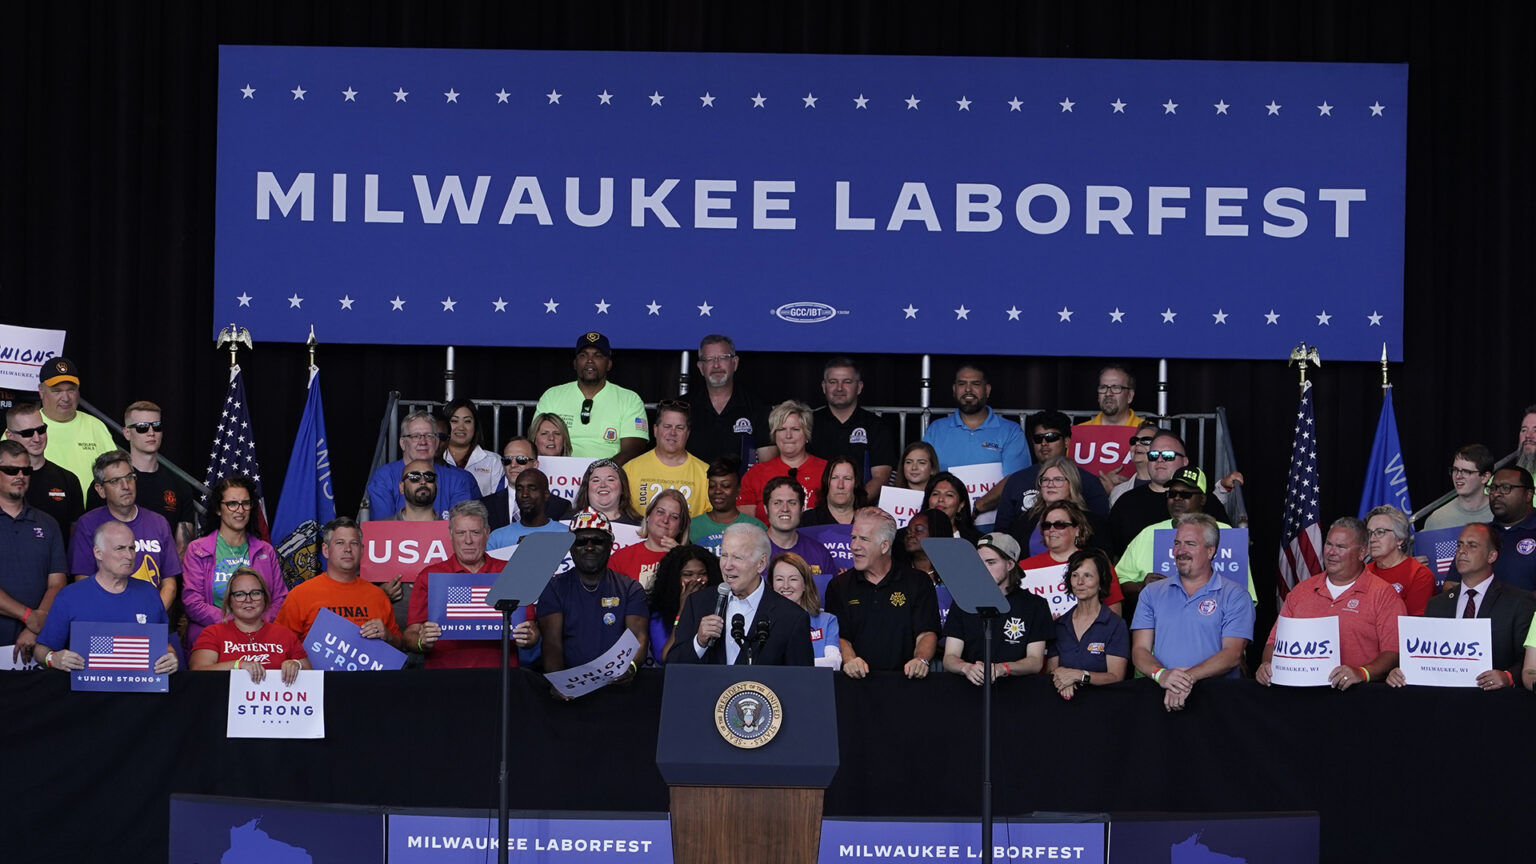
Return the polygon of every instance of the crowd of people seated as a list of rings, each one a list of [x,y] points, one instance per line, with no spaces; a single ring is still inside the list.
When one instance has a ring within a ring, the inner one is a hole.
[[[444,637],[427,604],[434,575],[492,572],[533,532],[563,532],[572,537],[569,564],[517,618],[513,662],[556,672],[595,660],[629,632],[641,647],[629,672],[672,663],[788,663],[828,667],[856,679],[875,672],[958,675],[975,684],[1031,674],[1048,674],[1062,698],[1138,674],[1159,684],[1168,711],[1182,710],[1203,678],[1245,675],[1244,651],[1256,637],[1266,644],[1253,678],[1270,685],[1276,628],[1256,634],[1254,578],[1216,565],[1230,495],[1243,475],[1209,476],[1191,461],[1181,437],[1132,411],[1135,379],[1117,363],[1100,370],[1093,426],[1122,428],[1129,459],[1118,468],[1096,472],[1071,461],[1074,424],[1060,411],[1044,411],[1015,424],[990,409],[987,370],[977,361],[962,364],[953,383],[955,409],[898,454],[892,429],[858,402],[863,386],[858,363],[842,356],[825,363],[820,407],[792,399],[770,406],[735,384],[741,359],[726,336],[705,337],[696,362],[704,385],[649,412],[639,395],[608,380],[613,351],[606,336],[590,331],[577,339],[572,380],[546,390],[526,431],[488,450],[475,404],[465,399],[402,419],[399,459],[377,468],[367,481],[368,520],[441,522],[449,558],[381,585],[360,578],[365,522],[342,516],[322,528],[323,573],[291,585],[256,525],[257,486],[249,476],[228,475],[207,496],[205,524],[194,529],[193,490],[159,467],[163,412],[147,400],[126,406],[120,450],[101,422],[77,410],[81,372],[60,357],[41,368],[37,402],[10,408],[0,446],[0,644],[46,668],[80,669],[85,651],[69,639],[71,621],[165,622],[171,635],[155,669],[246,670],[258,682],[271,670],[288,682],[309,665],[301,639],[326,608],[430,668],[496,666],[502,657],[495,641]],[[1409,516],[1389,505],[1327,524],[1313,574],[1288,591],[1281,618],[1338,617],[1341,660],[1328,682],[1341,690],[1361,683],[1414,684],[1399,666],[1398,616],[1491,619],[1493,668],[1477,679],[1483,689],[1536,685],[1536,529],[1531,470],[1536,467],[1536,405],[1524,414],[1515,462],[1498,467],[1486,445],[1470,444],[1454,453],[1448,471],[1457,496],[1430,516],[1429,528],[1460,528],[1451,571],[1440,580],[1415,549]],[[1002,613],[985,617],[956,607],[924,541],[948,537],[967,541],[1004,598]],[[585,460],[573,496],[556,495],[540,460]],[[969,468],[996,462],[1001,480],[974,497],[962,477]],[[920,502],[916,508],[881,507],[894,489]]]

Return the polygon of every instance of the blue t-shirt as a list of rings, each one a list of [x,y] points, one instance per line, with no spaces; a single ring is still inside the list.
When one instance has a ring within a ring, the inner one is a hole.
[[[810,616],[812,652],[812,657],[817,660],[825,656],[827,647],[839,648],[840,630],[837,617],[830,613],[823,611]]]
[[[649,612],[644,591],[636,580],[610,570],[605,571],[595,588],[590,590],[580,582],[580,574],[573,570],[553,576],[540,597],[537,608],[540,619],[556,613],[563,615],[563,649],[566,668],[574,668],[598,658],[615,644],[625,630],[625,618],[632,615],[649,619]]]
[[[399,489],[404,460],[396,460],[381,467],[372,474],[366,487],[370,508],[370,518],[374,520],[388,519],[405,507],[404,497]],[[437,492],[433,506],[440,517],[446,519],[449,511],[456,503],[481,498],[477,479],[468,471],[439,461],[432,466],[437,476]]]
[[[167,623],[166,612],[157,589],[145,581],[133,578],[127,579],[125,590],[120,593],[108,592],[94,576],[65,586],[57,594],[37,641],[53,650],[68,649],[71,625],[75,621],[105,623]],[[158,656],[158,652],[152,648],[152,655]]]
[[[19,515],[14,518],[0,510],[0,563],[0,587],[17,602],[34,609],[41,603],[47,591],[49,573],[66,573],[63,534],[57,522],[49,514],[24,503]],[[12,645],[24,626],[18,619],[0,616],[0,645]]]
[[[988,406],[986,419],[979,428],[973,430],[966,426],[958,411],[947,417],[933,421],[924,434],[923,440],[933,446],[938,455],[941,469],[947,471],[956,466],[1001,462],[1004,477],[1028,466],[1029,458],[1023,431],[1019,425],[998,415]]]
[[[545,532],[569,532],[568,527],[562,523],[550,519],[545,525],[537,527],[530,527],[523,525],[519,520],[490,532],[487,543],[487,549],[493,550],[516,546],[524,536],[532,533]]]
[[[1057,656],[1062,667],[1093,672],[1107,672],[1107,657],[1114,656],[1129,659],[1131,651],[1129,633],[1124,620],[1102,604],[1098,614],[1079,640],[1070,610],[1055,621],[1056,640],[1048,649],[1048,656]]]
[[[1153,654],[1161,665],[1170,668],[1184,668],[1197,665],[1220,651],[1223,638],[1234,637],[1252,640],[1255,617],[1254,607],[1243,584],[1213,574],[1208,582],[1192,596],[1186,594],[1181,579],[1176,576],[1156,581],[1142,590],[1130,630],[1154,630]],[[1226,677],[1237,677],[1239,671],[1235,666]]]

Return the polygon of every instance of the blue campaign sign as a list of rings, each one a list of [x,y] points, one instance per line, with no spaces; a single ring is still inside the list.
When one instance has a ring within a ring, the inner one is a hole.
[[[669,824],[666,814],[622,813],[604,817],[600,814],[515,814],[509,819],[508,846],[510,860],[536,862],[606,862],[619,859],[636,864],[669,864],[673,861]],[[389,864],[488,864],[497,860],[498,837],[492,817],[463,815],[434,815],[391,812],[387,818]]]
[[[1182,864],[1188,862],[1242,862],[1246,864],[1302,864],[1319,861],[1319,816],[1315,813],[1270,813],[1266,814],[1175,814],[1138,816],[1133,819],[1115,819],[1110,824],[1110,851],[1107,864]]]
[[[85,659],[85,669],[71,671],[71,689],[76,691],[169,692],[169,675],[153,673],[154,662],[168,651],[167,628],[166,624],[106,623],[75,621],[70,626],[70,647]]]
[[[1375,360],[1382,342],[1401,359],[1407,65],[801,55],[745,55],[224,46],[220,55],[214,327],[238,321],[266,340],[304,342],[311,322],[333,343],[568,346],[580,332],[601,329],[619,347],[680,349],[709,332],[730,332],[742,349],[919,352],[950,343],[976,353],[1082,354],[1090,344],[1114,344],[1117,356],[1274,359],[1304,340],[1335,360]]]
[[[1426,557],[1428,566],[1434,574],[1437,586],[1441,584],[1454,573],[1456,546],[1461,532],[1465,526],[1418,531],[1414,538],[1414,555]]]
[[[495,572],[476,573],[429,573],[428,598],[428,620],[438,623],[441,628],[441,639],[500,639],[503,614],[484,602],[499,574]]]
[[[1249,551],[1248,530],[1244,528],[1224,528],[1220,528],[1220,541],[1212,566],[1213,573],[1218,573],[1246,585],[1249,578]],[[1154,529],[1152,545],[1156,572],[1169,577],[1176,573],[1173,551],[1174,528]]]
[[[321,609],[304,640],[304,647],[314,669],[325,671],[380,671],[401,669],[407,660],[406,655],[381,640],[361,637],[359,626],[328,609]]]
[[[825,819],[823,825],[818,861],[822,864],[947,859],[981,860],[981,828],[977,822]],[[1001,864],[1044,859],[1102,864],[1105,860],[1105,826],[1102,821],[1058,822],[996,819],[993,826],[993,859]]]
[[[322,864],[348,864],[383,861],[384,814],[380,808],[249,799],[172,795],[170,803],[170,864]]]

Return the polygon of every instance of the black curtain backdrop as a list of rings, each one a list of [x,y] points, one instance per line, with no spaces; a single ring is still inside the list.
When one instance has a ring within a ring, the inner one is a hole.
[[[1449,488],[1444,472],[1454,448],[1478,440],[1500,454],[1512,449],[1523,407],[1536,399],[1531,385],[1532,273],[1525,240],[1532,232],[1532,76],[1526,54],[1536,38],[1536,7],[1529,3],[1273,2],[1048,2],[993,4],[868,2],[734,3],[282,2],[29,2],[0,3],[0,304],[0,322],[69,330],[67,351],[83,368],[83,395],[113,415],[133,399],[152,398],[168,412],[167,455],[201,476],[226,380],[227,360],[213,348],[212,289],[217,45],[222,43],[465,48],[1020,56],[1410,63],[1405,358],[1391,372],[1413,499],[1422,505]],[[1228,411],[1252,514],[1256,579],[1271,582],[1297,389],[1295,374],[1279,356],[1272,361],[1170,362],[1171,412]],[[362,489],[387,392],[442,398],[442,347],[333,345],[320,352],[338,512],[352,513]],[[1354,512],[1382,396],[1376,364],[1332,364],[1327,357],[1315,380],[1325,519]],[[256,332],[257,349],[243,361],[270,508],[275,502],[302,407],[307,353],[300,344],[269,344]],[[1026,341],[1014,356],[991,358],[996,406],[1087,408],[1101,360],[1115,357],[1113,344],[1082,358],[1034,358]],[[458,351],[459,396],[528,399],[570,376],[567,351],[522,349],[509,339],[507,346]],[[817,397],[821,357],[786,353],[744,357],[740,381],[766,398]],[[866,358],[866,403],[916,405],[920,361],[915,354]],[[620,345],[613,378],[651,400],[676,392],[676,353],[627,350]],[[1137,358],[1138,408],[1155,408],[1156,360]],[[935,406],[945,408],[956,357],[934,357]],[[678,332],[676,349],[697,348],[697,332]]]

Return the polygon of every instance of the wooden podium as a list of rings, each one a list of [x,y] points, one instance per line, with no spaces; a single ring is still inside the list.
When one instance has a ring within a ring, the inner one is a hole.
[[[680,864],[815,862],[819,853],[823,795],[839,764],[832,671],[807,667],[771,667],[670,665],[666,671],[657,758],[659,767],[670,788],[670,811],[674,861]]]

